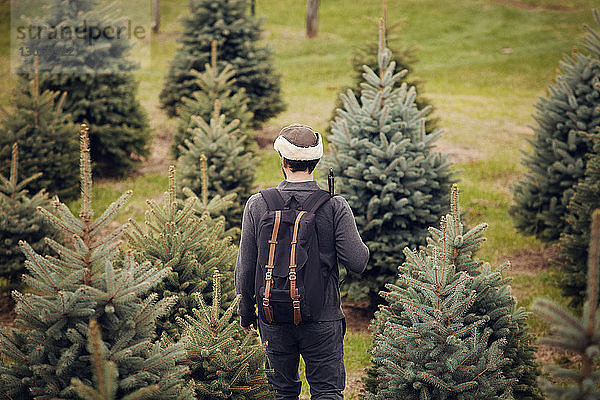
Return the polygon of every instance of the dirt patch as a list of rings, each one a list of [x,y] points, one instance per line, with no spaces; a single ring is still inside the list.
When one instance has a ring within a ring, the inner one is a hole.
[[[374,310],[365,306],[361,304],[351,303],[344,303],[342,307],[346,318],[346,323],[347,331],[356,332],[367,332],[372,319],[374,318]]]
[[[150,154],[147,159],[145,159],[141,168],[136,173],[143,175],[149,173],[157,173],[164,174],[168,169],[170,165],[174,165],[175,161],[172,159],[170,151],[174,133],[171,123],[162,122],[154,123],[156,126],[151,127],[155,133],[152,141]],[[161,112],[160,110],[156,110],[156,112]]]
[[[525,248],[514,253],[506,257],[511,262],[510,274],[521,274],[531,276],[535,276],[540,272],[546,270],[554,263],[558,256],[558,248],[555,246],[550,246],[543,248],[534,250]]]
[[[274,126],[263,126],[262,128],[255,130],[254,137],[260,149],[272,148],[274,141],[277,137],[279,133],[279,129]]]
[[[7,327],[13,326],[15,317],[14,308],[14,302],[8,293],[3,293],[5,294],[0,295],[0,326]]]

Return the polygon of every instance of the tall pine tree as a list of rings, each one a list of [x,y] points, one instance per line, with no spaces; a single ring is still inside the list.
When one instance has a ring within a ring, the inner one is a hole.
[[[182,19],[183,31],[180,40],[181,46],[173,58],[166,78],[165,85],[160,95],[161,104],[169,116],[175,116],[178,112],[177,108],[183,97],[190,97],[194,91],[199,89],[195,76],[190,70],[203,71],[206,64],[210,63],[211,42],[216,39],[220,52],[218,67],[223,69],[228,62],[236,72],[233,92],[238,92],[240,88],[244,88],[250,100],[249,109],[254,115],[254,124],[258,125],[281,112],[285,108],[281,98],[280,77],[274,69],[271,51],[258,43],[261,32],[260,23],[255,17],[248,15],[248,0],[189,0],[189,14]]]
[[[184,203],[176,198],[175,168],[171,166],[169,191],[165,193],[161,205],[149,200],[145,220],[146,230],[131,219],[134,230],[128,233],[130,247],[134,252],[139,263],[148,261],[160,268],[167,268],[171,270],[168,276],[153,289],[160,299],[175,296],[177,301],[167,314],[159,318],[157,333],[161,337],[164,331],[170,339],[177,340],[181,339],[181,330],[175,320],[192,314],[192,308],[199,306],[195,294],[201,294],[208,302],[212,293],[209,289],[208,284],[215,269],[221,270],[226,282],[221,287],[221,296],[220,303],[226,310],[235,297],[233,279],[236,251],[229,237],[224,237],[224,220],[214,221],[207,212],[200,217],[196,216],[198,199],[190,196]],[[217,198],[215,206],[226,207],[224,203],[232,200]],[[205,182],[203,186],[203,198],[206,199],[207,186]],[[202,168],[205,170],[206,159]]]
[[[67,94],[40,89],[37,59],[34,59],[34,72],[31,81],[19,80],[11,100],[12,108],[9,112],[0,107],[2,118],[0,125],[0,174],[8,175],[10,170],[11,146],[17,141],[22,155],[19,167],[22,175],[27,176],[42,173],[39,178],[28,183],[27,189],[32,193],[45,189],[50,194],[57,195],[65,201],[75,199],[79,193],[77,183],[77,169],[73,168],[78,158],[77,128],[70,120],[71,116],[62,111]]]
[[[200,306],[184,318],[177,318],[188,339],[186,347],[192,377],[196,390],[197,400],[245,400],[274,399],[273,394],[270,390],[267,382],[265,366],[265,349],[255,336],[243,333],[238,321],[233,318],[240,296],[237,296],[225,311],[221,304],[221,277],[218,270],[214,270],[213,280],[212,305],[208,306],[202,295],[196,294]]]
[[[116,30],[127,28],[120,11],[97,0],[49,0],[46,5],[47,13],[42,20],[31,21],[34,27],[38,26],[44,33],[40,38],[33,37],[23,43],[31,55],[24,57],[19,79],[27,81],[32,79],[33,54],[38,54],[40,66],[40,90],[63,91],[69,93],[64,102],[64,110],[71,115],[74,122],[89,124],[95,174],[106,176],[122,176],[139,164],[140,157],[148,155],[149,125],[147,116],[136,97],[137,85],[132,72],[137,66],[127,57],[132,44],[126,39],[112,39],[102,34],[96,40],[91,27],[97,27]],[[80,32],[84,26],[90,28]]]
[[[528,171],[513,189],[514,204],[509,211],[518,230],[527,235],[533,235],[545,242],[552,242],[557,240],[566,227],[567,206],[574,192],[574,187],[585,174],[585,155],[592,150],[592,142],[590,138],[583,136],[579,132],[593,133],[600,122],[600,39],[600,35],[586,24],[587,33],[583,47],[585,52],[575,52],[570,56],[565,56],[561,65],[561,73],[556,79],[556,84],[549,87],[548,96],[540,99],[536,106],[535,119],[537,123],[534,127],[535,137],[529,141],[531,148],[523,157],[522,162]],[[593,15],[600,26],[600,17],[596,9]]]
[[[431,117],[433,109],[429,100],[423,96],[422,91],[423,82],[414,77],[414,65],[418,60],[415,47],[412,45],[403,44],[399,32],[399,28],[403,21],[401,20],[393,23],[389,23],[387,1],[383,0],[383,23],[387,44],[392,54],[392,59],[396,64],[396,71],[407,70],[406,74],[402,77],[399,83],[406,82],[408,86],[414,87],[418,94],[414,100],[419,110],[429,106],[431,111],[425,123],[426,132],[431,133],[437,126],[437,120]],[[352,59],[352,65],[354,74],[352,87],[346,87],[339,90],[341,95],[351,90],[355,93],[360,93],[363,80],[364,65],[368,66],[374,71],[378,69],[378,43],[372,41],[368,41],[361,47],[357,48],[354,52]],[[340,96],[336,102],[330,122],[334,121],[338,108],[343,108],[343,104],[341,96]],[[330,124],[328,130],[330,133],[332,128]],[[378,29],[378,23],[376,23],[376,29]]]
[[[573,195],[568,205],[566,218],[567,226],[560,239],[560,248],[564,261],[561,266],[563,273],[561,277],[561,286],[565,295],[571,298],[571,305],[579,305],[583,303],[586,289],[586,283],[588,252],[588,244],[590,240],[590,232],[589,228],[593,210],[600,208],[600,126],[597,134],[590,136],[594,142],[593,150],[588,155],[584,178],[575,186]]]
[[[93,372],[89,367],[90,354],[87,348],[90,320],[96,320],[101,328],[103,343],[119,371],[117,396],[121,397],[151,385],[159,385],[159,390],[153,394],[153,399],[191,399],[194,394],[182,377],[187,371],[186,367],[178,364],[186,356],[182,344],[166,345],[155,340],[156,319],[165,313],[176,300],[172,297],[156,301],[156,295],[146,293],[168,275],[169,269],[160,270],[147,263],[137,264],[131,255],[122,253],[119,248],[121,235],[127,226],[121,226],[107,233],[102,231],[131,196],[131,191],[126,192],[95,220],[91,206],[91,168],[88,129],[83,125],[81,137],[81,211],[77,219],[64,204],[55,200],[52,212],[39,208],[40,212],[69,240],[62,243],[47,238],[47,243],[57,255],[44,256],[34,251],[27,242],[20,243],[27,260],[26,265],[29,273],[23,277],[32,290],[26,294],[14,291],[16,320],[14,328],[0,329],[0,393],[10,399],[31,399],[76,398],[71,378],[77,378],[89,386],[93,380]]]
[[[350,91],[342,97],[344,106],[332,124],[332,133],[329,137],[330,149],[322,164],[323,169],[332,168],[338,180],[339,191],[357,213],[356,220],[361,236],[371,251],[371,259],[364,274],[357,281],[348,275],[342,288],[352,298],[363,298],[368,295],[374,298],[383,285],[396,275],[396,267],[402,262],[401,251],[405,246],[414,247],[424,244],[428,226],[433,225],[445,209],[452,179],[452,174],[445,156],[435,151],[433,147],[440,134],[438,130],[427,134],[425,124],[429,108],[419,110],[415,103],[416,91],[405,83],[397,84],[406,72],[395,73],[396,64],[392,59],[392,54],[385,46],[385,36],[382,22],[380,29],[377,73],[366,65],[360,100]]]
[[[237,118],[226,125],[226,116],[220,112],[220,102],[216,99],[213,111],[213,115],[208,123],[198,116],[191,116],[196,126],[193,130],[191,140],[186,140],[185,145],[180,148],[181,154],[177,161],[178,169],[181,173],[181,187],[190,189],[194,193],[200,193],[202,187],[203,173],[198,167],[201,163],[202,157],[206,157],[210,162],[208,169],[208,193],[211,197],[217,195],[223,197],[232,193],[236,195],[231,208],[227,210],[226,229],[239,229],[245,203],[252,193],[252,188],[258,160],[254,154],[248,151],[248,137],[238,129],[240,122]]]
[[[594,400],[600,398],[600,375],[597,368],[599,359],[600,333],[598,309],[599,296],[600,242],[600,209],[594,212],[592,217],[587,274],[587,296],[583,311],[583,317],[579,318],[559,305],[547,299],[538,299],[534,304],[534,310],[547,321],[551,323],[551,335],[542,338],[541,342],[578,355],[581,360],[580,366],[573,368],[566,368],[553,365],[548,368],[550,375],[554,382],[547,379],[540,379],[543,389],[550,400],[574,399],[583,400]]]
[[[474,257],[474,253],[486,240],[483,234],[488,225],[481,224],[465,232],[461,219],[458,195],[458,188],[454,185],[450,198],[450,213],[441,219],[440,228],[429,228],[428,246],[419,253],[405,248],[407,260],[401,268],[397,285],[387,285],[388,292],[381,292],[387,302],[376,314],[372,327],[374,340],[372,348],[373,364],[365,378],[365,390],[374,398],[384,398],[385,394],[400,387],[397,397],[405,394],[409,398],[446,398],[450,399],[485,398],[482,387],[489,391],[494,380],[487,382],[479,380],[492,370],[506,379],[505,384],[510,384],[515,399],[543,400],[536,382],[539,372],[535,359],[531,336],[526,323],[527,313],[516,305],[516,299],[510,294],[509,279],[502,274],[509,264],[495,269]],[[501,345],[502,361],[497,365],[491,365],[485,349],[493,348],[495,343]],[[458,332],[467,334],[462,340],[471,341],[469,357],[464,360],[454,345],[461,344]],[[475,376],[470,374],[483,366],[485,371],[467,384],[467,380]],[[475,338],[468,336],[477,331],[479,336]],[[499,393],[487,392],[494,399]],[[418,397],[426,393],[430,397]],[[480,343],[478,348],[472,343]],[[461,311],[462,315],[453,315]]]
[[[6,292],[22,287],[21,275],[26,271],[24,262],[25,258],[19,247],[20,240],[27,241],[37,253],[49,250],[44,241],[44,237],[53,237],[57,240],[57,232],[37,211],[38,207],[49,208],[50,202],[46,192],[42,190],[32,196],[25,188],[30,182],[39,177],[40,173],[23,180],[19,180],[18,144],[14,142],[12,150],[12,158],[10,166],[10,174],[8,178],[0,174],[0,276],[8,281],[4,286],[0,286],[0,292]]]
[[[178,129],[173,138],[172,152],[176,159],[180,154],[179,146],[184,145],[186,139],[191,139],[192,132],[196,125],[192,116],[196,116],[208,122],[213,115],[215,101],[219,100],[221,113],[226,116],[225,125],[236,119],[240,119],[240,128],[244,134],[250,135],[251,131],[247,129],[251,122],[253,115],[248,109],[249,100],[243,87],[234,91],[235,72],[227,62],[221,69],[217,64],[217,50],[216,41],[212,41],[211,64],[206,64],[204,72],[192,71],[196,78],[199,89],[193,92],[191,97],[183,97],[178,108]]]

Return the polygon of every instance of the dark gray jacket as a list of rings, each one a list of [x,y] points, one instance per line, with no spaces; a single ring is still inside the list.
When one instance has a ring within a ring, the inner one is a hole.
[[[351,208],[342,196],[334,196],[316,212],[316,224],[319,241],[319,248],[321,263],[329,267],[332,271],[326,287],[325,306],[318,321],[326,321],[337,320],[344,318],[341,306],[339,287],[339,279],[338,260],[348,270],[359,273],[364,272],[369,256],[369,250],[360,238]],[[255,194],[248,199],[243,215],[241,236],[235,272],[235,285],[236,293],[242,295],[238,308],[242,326],[249,326],[256,320],[255,279],[255,273],[258,249],[256,239],[258,235],[258,223],[267,210],[267,205],[260,194]],[[284,200],[289,203],[291,208],[297,208],[311,193],[319,188],[315,181],[303,182],[293,182],[283,181],[277,186]]]

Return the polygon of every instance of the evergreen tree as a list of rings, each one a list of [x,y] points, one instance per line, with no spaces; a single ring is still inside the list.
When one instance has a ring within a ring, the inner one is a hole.
[[[407,70],[406,74],[398,82],[406,82],[408,86],[415,87],[417,94],[415,101],[418,109],[423,109],[429,107],[431,111],[425,122],[425,128],[427,133],[433,132],[437,126],[437,119],[430,117],[434,110],[429,100],[422,95],[422,90],[423,82],[418,79],[413,77],[414,71],[413,65],[417,63],[418,59],[415,53],[415,47],[411,45],[398,46],[401,42],[401,38],[398,32],[400,24],[404,21],[397,21],[391,24],[388,23],[387,10],[387,2],[384,0],[383,11],[383,24],[388,47],[392,54],[392,59],[396,64],[396,71]],[[352,86],[343,87],[340,91],[340,95],[337,100],[331,117],[330,122],[334,121],[337,113],[337,109],[344,106],[341,95],[351,90],[355,93],[361,93],[361,84],[364,80],[363,75],[364,72],[363,65],[366,65],[374,71],[378,71],[378,43],[371,41],[366,41],[363,46],[355,50],[352,59],[352,63],[354,75]],[[327,130],[331,132],[332,126],[330,125]]]
[[[581,357],[581,368],[566,368],[551,365],[548,369],[552,378],[561,381],[557,384],[546,379],[540,379],[543,389],[550,400],[568,399],[587,400],[595,400],[600,398],[600,375],[597,368],[600,353],[598,349],[600,345],[600,331],[598,315],[600,252],[600,210],[596,210],[592,217],[590,246],[589,250],[587,284],[587,298],[581,319],[559,305],[549,300],[539,298],[534,304],[535,311],[547,321],[552,322],[552,331],[550,336],[542,338],[541,342],[576,354]],[[566,385],[567,381],[575,384]]]
[[[160,337],[164,331],[171,339],[177,340],[181,339],[181,332],[175,320],[191,313],[193,307],[198,307],[194,293],[199,293],[207,300],[212,294],[208,289],[208,283],[215,269],[222,270],[225,277],[225,284],[221,289],[221,305],[226,309],[234,299],[235,293],[233,284],[236,249],[231,243],[231,237],[223,237],[224,220],[213,221],[207,212],[201,217],[195,216],[197,199],[191,196],[183,203],[176,198],[175,169],[171,166],[169,191],[165,193],[162,205],[149,200],[144,229],[131,219],[135,231],[128,233],[130,248],[135,252],[138,263],[149,261],[153,264],[159,263],[159,268],[169,268],[172,272],[152,290],[161,298],[176,297],[177,301],[167,314],[159,319],[157,332]],[[231,200],[216,198],[216,204],[223,203]],[[203,196],[206,200],[206,185],[203,186]]]
[[[430,384],[436,380],[428,380],[428,373],[440,379],[446,373],[453,378],[443,384],[450,388],[449,381],[457,385],[470,375],[465,375],[457,381],[461,373],[461,368],[455,369],[444,360],[459,360],[453,354],[440,354],[454,349],[445,350],[436,346],[448,346],[456,339],[451,334],[460,330],[460,325],[451,328],[452,319],[446,321],[441,317],[450,312],[443,307],[450,307],[451,312],[458,312],[457,305],[462,304],[453,299],[455,287],[463,286],[463,296],[474,296],[464,311],[462,325],[478,324],[482,348],[503,342],[502,350],[504,361],[498,365],[496,371],[509,382],[515,399],[543,400],[536,382],[539,372],[535,359],[531,336],[526,323],[527,313],[521,308],[516,308],[516,300],[510,293],[509,280],[502,274],[509,264],[496,269],[474,257],[474,253],[485,240],[483,234],[488,225],[481,224],[466,232],[461,220],[457,187],[453,186],[450,198],[450,213],[441,219],[440,229],[430,228],[430,236],[427,240],[428,246],[419,253],[406,249],[407,261],[400,269],[398,285],[387,285],[389,292],[381,292],[388,304],[379,308],[372,326],[374,338],[372,349],[373,363],[365,380],[365,391],[379,398],[396,386],[388,386],[387,381],[406,386],[411,378],[420,387],[426,381]],[[478,388],[487,387],[488,383],[479,382],[469,394],[461,394],[456,387],[445,394],[433,394],[429,385],[429,398],[441,398],[446,395],[448,399],[484,398]],[[437,339],[426,349],[413,349],[415,343],[426,342],[433,331]],[[476,351],[466,363],[487,363],[489,359],[477,359],[486,353]],[[401,393],[411,392],[408,398],[420,398],[420,392],[405,387]],[[390,375],[400,374],[406,370],[410,378],[398,378]],[[431,321],[423,320],[426,315],[436,315]],[[390,369],[389,365],[400,365],[398,370]],[[392,355],[389,349],[396,349]],[[447,325],[436,326],[441,322]]]
[[[219,70],[217,64],[216,41],[213,41],[211,63],[206,65],[203,73],[194,70],[190,72],[197,77],[196,82],[200,89],[193,92],[191,98],[183,97],[178,108],[178,129],[174,136],[172,150],[176,159],[180,155],[179,146],[183,145],[186,139],[191,139],[191,133],[196,126],[191,116],[197,116],[208,122],[213,115],[215,101],[219,100],[221,111],[226,117],[225,125],[236,119],[240,119],[240,128],[244,134],[250,135],[251,130],[247,129],[252,119],[252,114],[248,109],[249,100],[243,87],[233,93],[233,85],[236,81],[234,77],[235,72],[229,63]]]
[[[573,195],[568,206],[568,213],[566,217],[567,226],[560,239],[560,248],[564,261],[561,267],[563,273],[561,277],[561,286],[565,295],[571,298],[571,305],[582,305],[585,293],[585,281],[588,252],[587,244],[590,240],[590,226],[592,210],[600,208],[600,127],[598,133],[591,136],[594,141],[593,151],[588,154],[584,178],[575,186]]]
[[[186,315],[185,319],[178,317],[178,322],[188,338],[186,349],[198,400],[238,400],[273,399],[273,393],[269,390],[264,367],[266,356],[264,348],[253,335],[244,335],[239,323],[233,317],[240,295],[236,298],[226,310],[220,305],[221,291],[221,278],[218,270],[214,270],[213,280],[212,306],[207,306],[202,296],[197,294],[200,309],[193,309],[193,315]]]
[[[529,141],[531,148],[530,152],[525,153],[521,163],[529,170],[513,189],[515,205],[511,207],[509,211],[518,230],[527,235],[533,235],[545,242],[558,241],[560,233],[565,230],[567,207],[578,180],[584,176],[585,166],[585,155],[592,150],[592,142],[590,138],[579,134],[580,130],[592,134],[600,123],[600,39],[600,35],[586,25],[587,34],[583,48],[588,52],[575,52],[570,56],[565,56],[561,65],[561,73],[556,79],[556,85],[549,87],[548,97],[540,99],[536,106],[535,119],[537,123],[534,129],[535,137]],[[600,26],[600,16],[594,11],[596,21]]]
[[[38,207],[47,208],[51,205],[47,195],[43,189],[31,197],[24,188],[42,173],[39,173],[19,182],[18,146],[14,142],[12,150],[12,159],[10,165],[10,174],[9,179],[0,174],[0,276],[7,280],[7,284],[0,287],[0,292],[9,291],[22,286],[21,276],[26,270],[24,264],[25,258],[19,248],[18,243],[22,240],[27,241],[36,252],[42,252],[48,249],[44,241],[44,237],[56,237],[56,230],[44,220],[43,216],[36,212]]]
[[[169,116],[177,115],[177,108],[182,98],[191,96],[193,92],[199,89],[195,76],[190,70],[204,71],[204,65],[210,62],[211,42],[215,39],[221,52],[218,65],[222,69],[228,62],[236,73],[233,93],[244,87],[250,100],[249,109],[254,115],[253,124],[257,125],[276,115],[285,108],[281,98],[280,87],[280,76],[274,71],[271,51],[266,47],[261,47],[258,43],[261,33],[260,22],[252,16],[247,15],[248,0],[189,0],[189,14],[182,19],[183,31],[180,40],[181,45],[171,63],[166,79],[165,85],[160,95],[161,104]]]
[[[222,197],[232,194],[236,194],[233,205],[227,212],[226,229],[239,229],[244,206],[246,201],[251,195],[255,172],[258,161],[254,154],[248,151],[246,146],[247,136],[242,133],[239,128],[240,121],[236,119],[226,125],[225,120],[226,116],[220,112],[220,104],[218,99],[215,103],[214,113],[209,123],[196,116],[192,116],[192,119],[197,126],[192,131],[192,140],[186,140],[184,146],[180,147],[181,154],[178,160],[178,168],[181,172],[181,187],[187,187],[194,193],[199,193],[202,186],[202,173],[198,168],[203,156],[211,161],[207,171],[208,179],[208,193],[211,197],[217,195]]]
[[[94,221],[90,204],[91,186],[91,168],[87,127],[83,126],[81,137],[81,209],[79,220],[70,212],[66,205],[55,199],[52,212],[38,209],[71,242],[62,244],[51,239],[45,240],[58,256],[37,254],[26,241],[20,243],[27,259],[26,264],[29,274],[23,276],[32,291],[26,294],[14,291],[13,296],[16,302],[16,328],[0,329],[0,394],[9,399],[29,399],[74,398],[76,394],[70,380],[75,377],[89,386],[93,381],[93,374],[89,367],[90,354],[86,349],[90,320],[96,320],[101,328],[103,343],[119,371],[117,396],[121,397],[148,386],[159,385],[159,390],[153,395],[153,399],[191,399],[193,393],[182,377],[188,371],[186,367],[178,364],[186,356],[182,344],[167,345],[155,341],[156,319],[165,313],[174,302],[175,298],[165,298],[156,302],[156,294],[145,294],[169,274],[169,269],[158,270],[147,263],[137,264],[131,255],[119,251],[120,237],[127,226],[121,226],[105,235],[103,230],[131,195],[130,191],[125,193]]]
[[[103,176],[121,176],[139,164],[139,158],[148,155],[149,125],[147,115],[136,98],[137,86],[132,73],[136,66],[127,56],[132,45],[128,40],[107,38],[104,34],[97,39],[93,39],[92,27],[112,27],[116,30],[126,28],[126,23],[117,10],[97,0],[80,0],[74,1],[52,0],[47,3],[47,14],[42,21],[31,22],[48,32],[56,31],[58,27],[67,27],[69,34],[62,32],[55,38],[33,38],[23,44],[32,56],[24,57],[19,79],[30,80],[33,73],[31,57],[37,53],[40,63],[40,87],[42,91],[66,91],[68,95],[64,102],[64,110],[72,115],[73,122],[89,124],[94,164],[94,172]],[[91,27],[82,33],[75,32],[82,26]]]
[[[347,200],[353,210],[362,210],[355,217],[361,236],[371,251],[371,259],[365,273],[357,281],[346,275],[342,288],[351,298],[374,297],[380,288],[396,274],[396,266],[401,263],[401,249],[406,246],[415,247],[425,242],[427,227],[435,223],[444,210],[453,177],[445,157],[432,149],[441,132],[426,133],[425,122],[430,109],[419,110],[415,104],[416,90],[405,83],[396,85],[406,72],[395,73],[395,63],[389,50],[385,46],[385,34],[381,23],[378,58],[378,74],[365,65],[360,102],[351,91],[341,97],[345,105],[332,124],[332,133],[329,138],[331,152],[323,159],[323,169],[332,168],[339,181],[338,190]]]
[[[87,349],[90,355],[91,368],[93,372],[93,380],[95,387],[86,384],[77,378],[72,378],[72,385],[78,396],[86,400],[115,400],[118,387],[118,370],[116,364],[108,359],[106,354],[106,350],[103,345],[100,329],[96,320],[91,320],[89,326],[89,331]],[[155,384],[140,389],[124,397],[123,400],[136,400],[146,398],[157,391],[161,388]]]
[[[31,81],[19,80],[12,97],[13,110],[9,112],[0,107],[3,119],[0,124],[0,174],[8,175],[10,169],[11,147],[16,141],[25,157],[21,157],[20,166],[21,173],[26,177],[42,172],[41,177],[28,183],[27,189],[33,194],[43,189],[65,200],[75,199],[79,193],[76,183],[77,171],[74,167],[78,158],[78,149],[76,127],[70,121],[70,116],[63,112],[62,108],[67,94],[49,91],[40,92],[38,71],[36,67]]]

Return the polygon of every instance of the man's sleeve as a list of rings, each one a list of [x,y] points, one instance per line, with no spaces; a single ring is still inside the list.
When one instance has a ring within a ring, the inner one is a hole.
[[[334,211],[335,242],[337,255],[339,260],[348,270],[359,273],[362,273],[366,267],[369,257],[369,250],[360,237],[356,224],[353,213],[348,203],[343,197],[336,196],[333,198],[337,201]]]
[[[248,327],[256,321],[255,301],[255,272],[257,257],[257,247],[255,235],[254,222],[250,211],[251,205],[250,198],[245,207],[242,220],[242,226],[240,238],[240,242],[235,270],[235,288],[236,294],[241,294],[241,298],[238,306],[238,313],[240,316],[240,322],[243,327]]]

